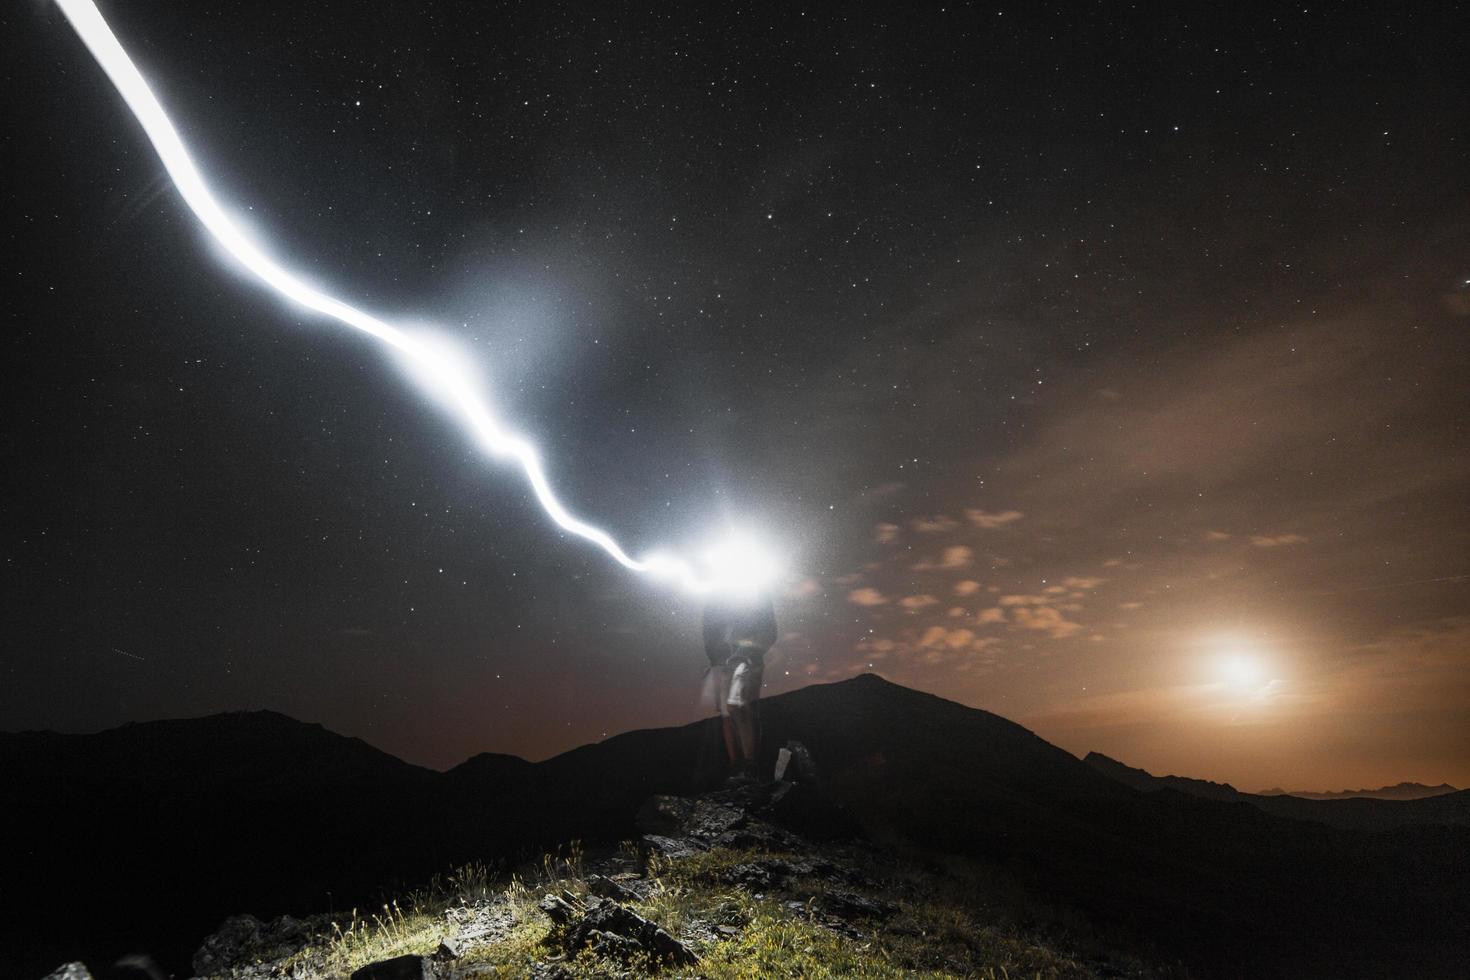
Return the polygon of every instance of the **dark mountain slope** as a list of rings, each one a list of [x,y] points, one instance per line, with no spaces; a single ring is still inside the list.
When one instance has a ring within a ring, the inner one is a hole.
[[[16,939],[0,942],[8,950],[82,941],[78,955],[102,949],[114,957],[139,936],[197,937],[214,928],[230,908],[302,909],[367,899],[384,881],[434,868],[445,845],[422,805],[441,777],[352,739],[266,711],[130,725],[93,735],[11,734],[0,737],[0,768],[7,787],[7,869],[0,934],[16,928]]]

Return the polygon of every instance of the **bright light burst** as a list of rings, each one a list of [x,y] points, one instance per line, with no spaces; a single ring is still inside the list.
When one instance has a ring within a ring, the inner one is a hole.
[[[760,540],[748,532],[732,531],[709,547],[701,557],[714,590],[738,597],[750,598],[771,587],[781,572],[781,567],[771,550]]]
[[[1222,677],[1231,685],[1242,687],[1252,687],[1265,681],[1265,671],[1260,661],[1249,652],[1236,652],[1228,655],[1222,660],[1220,667]]]
[[[561,529],[592,542],[626,568],[677,584],[696,594],[744,588],[761,575],[748,552],[738,549],[724,553],[734,566],[711,565],[708,573],[700,574],[685,559],[659,552],[635,560],[605,531],[573,516],[553,493],[533,445],[523,437],[507,430],[478,392],[474,372],[468,361],[431,335],[406,332],[309,285],[252,242],[214,196],[161,105],[91,0],[56,0],[60,8],[139,121],[183,199],[213,238],[252,274],[284,297],[369,335],[390,348],[425,392],[441,403],[467,427],[479,445],[495,459],[512,461],[522,469],[543,509]]]

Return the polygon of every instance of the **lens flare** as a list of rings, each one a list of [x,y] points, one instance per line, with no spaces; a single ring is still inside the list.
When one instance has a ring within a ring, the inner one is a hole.
[[[697,595],[723,589],[746,574],[703,576],[683,558],[661,552],[633,559],[609,533],[574,516],[554,494],[532,443],[506,428],[479,393],[479,385],[470,362],[433,334],[405,331],[312,286],[256,245],[232,216],[218,202],[165,111],[91,0],[56,0],[59,7],[142,126],[182,198],[215,241],[256,278],[287,299],[373,337],[392,351],[410,376],[428,396],[440,403],[469,430],[478,445],[495,459],[513,463],[522,470],[542,508],[557,526],[596,545],[624,567],[675,584]]]
[[[706,575],[716,591],[738,597],[751,598],[773,586],[781,573],[781,567],[773,552],[757,537],[746,531],[732,531],[706,549],[701,558]]]

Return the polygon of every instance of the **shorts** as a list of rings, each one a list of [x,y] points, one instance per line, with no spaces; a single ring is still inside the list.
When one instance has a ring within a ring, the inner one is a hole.
[[[732,709],[752,705],[758,700],[763,680],[764,659],[758,654],[732,657],[726,664],[712,668],[716,679],[716,705],[721,715],[728,716]]]

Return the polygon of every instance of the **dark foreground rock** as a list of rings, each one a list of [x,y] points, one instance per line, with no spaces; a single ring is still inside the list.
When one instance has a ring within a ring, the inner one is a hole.
[[[414,955],[406,955],[370,964],[351,973],[351,980],[438,980],[440,976],[436,962],[429,957]]]
[[[712,848],[743,848],[777,851],[801,851],[812,841],[853,840],[863,836],[857,824],[846,811],[827,800],[815,784],[784,781],[767,784],[747,784],[690,798],[668,795],[652,795],[640,808],[634,821],[645,846],[675,860]]]
[[[84,964],[79,962],[68,962],[45,976],[42,980],[93,980],[92,975]]]
[[[325,922],[301,920],[285,914],[264,923],[253,915],[243,914],[228,917],[217,930],[203,940],[192,960],[193,972],[200,977],[219,974],[255,963],[282,960],[309,945],[315,937],[314,925],[321,925]]]
[[[564,890],[560,895],[547,894],[538,903],[538,908],[561,929],[559,943],[567,955],[574,956],[585,948],[601,954],[627,963],[640,955],[655,961],[677,965],[692,965],[699,959],[689,948],[662,928],[623,905],[620,901],[591,894],[584,901]],[[604,890],[611,886],[627,892],[609,879],[596,875],[606,883]]]
[[[584,947],[627,961],[638,952],[649,954],[652,959],[677,965],[693,965],[699,959],[690,949],[662,928],[615,901],[593,897],[588,903],[584,915],[567,930],[565,945],[568,953],[574,955]]]

